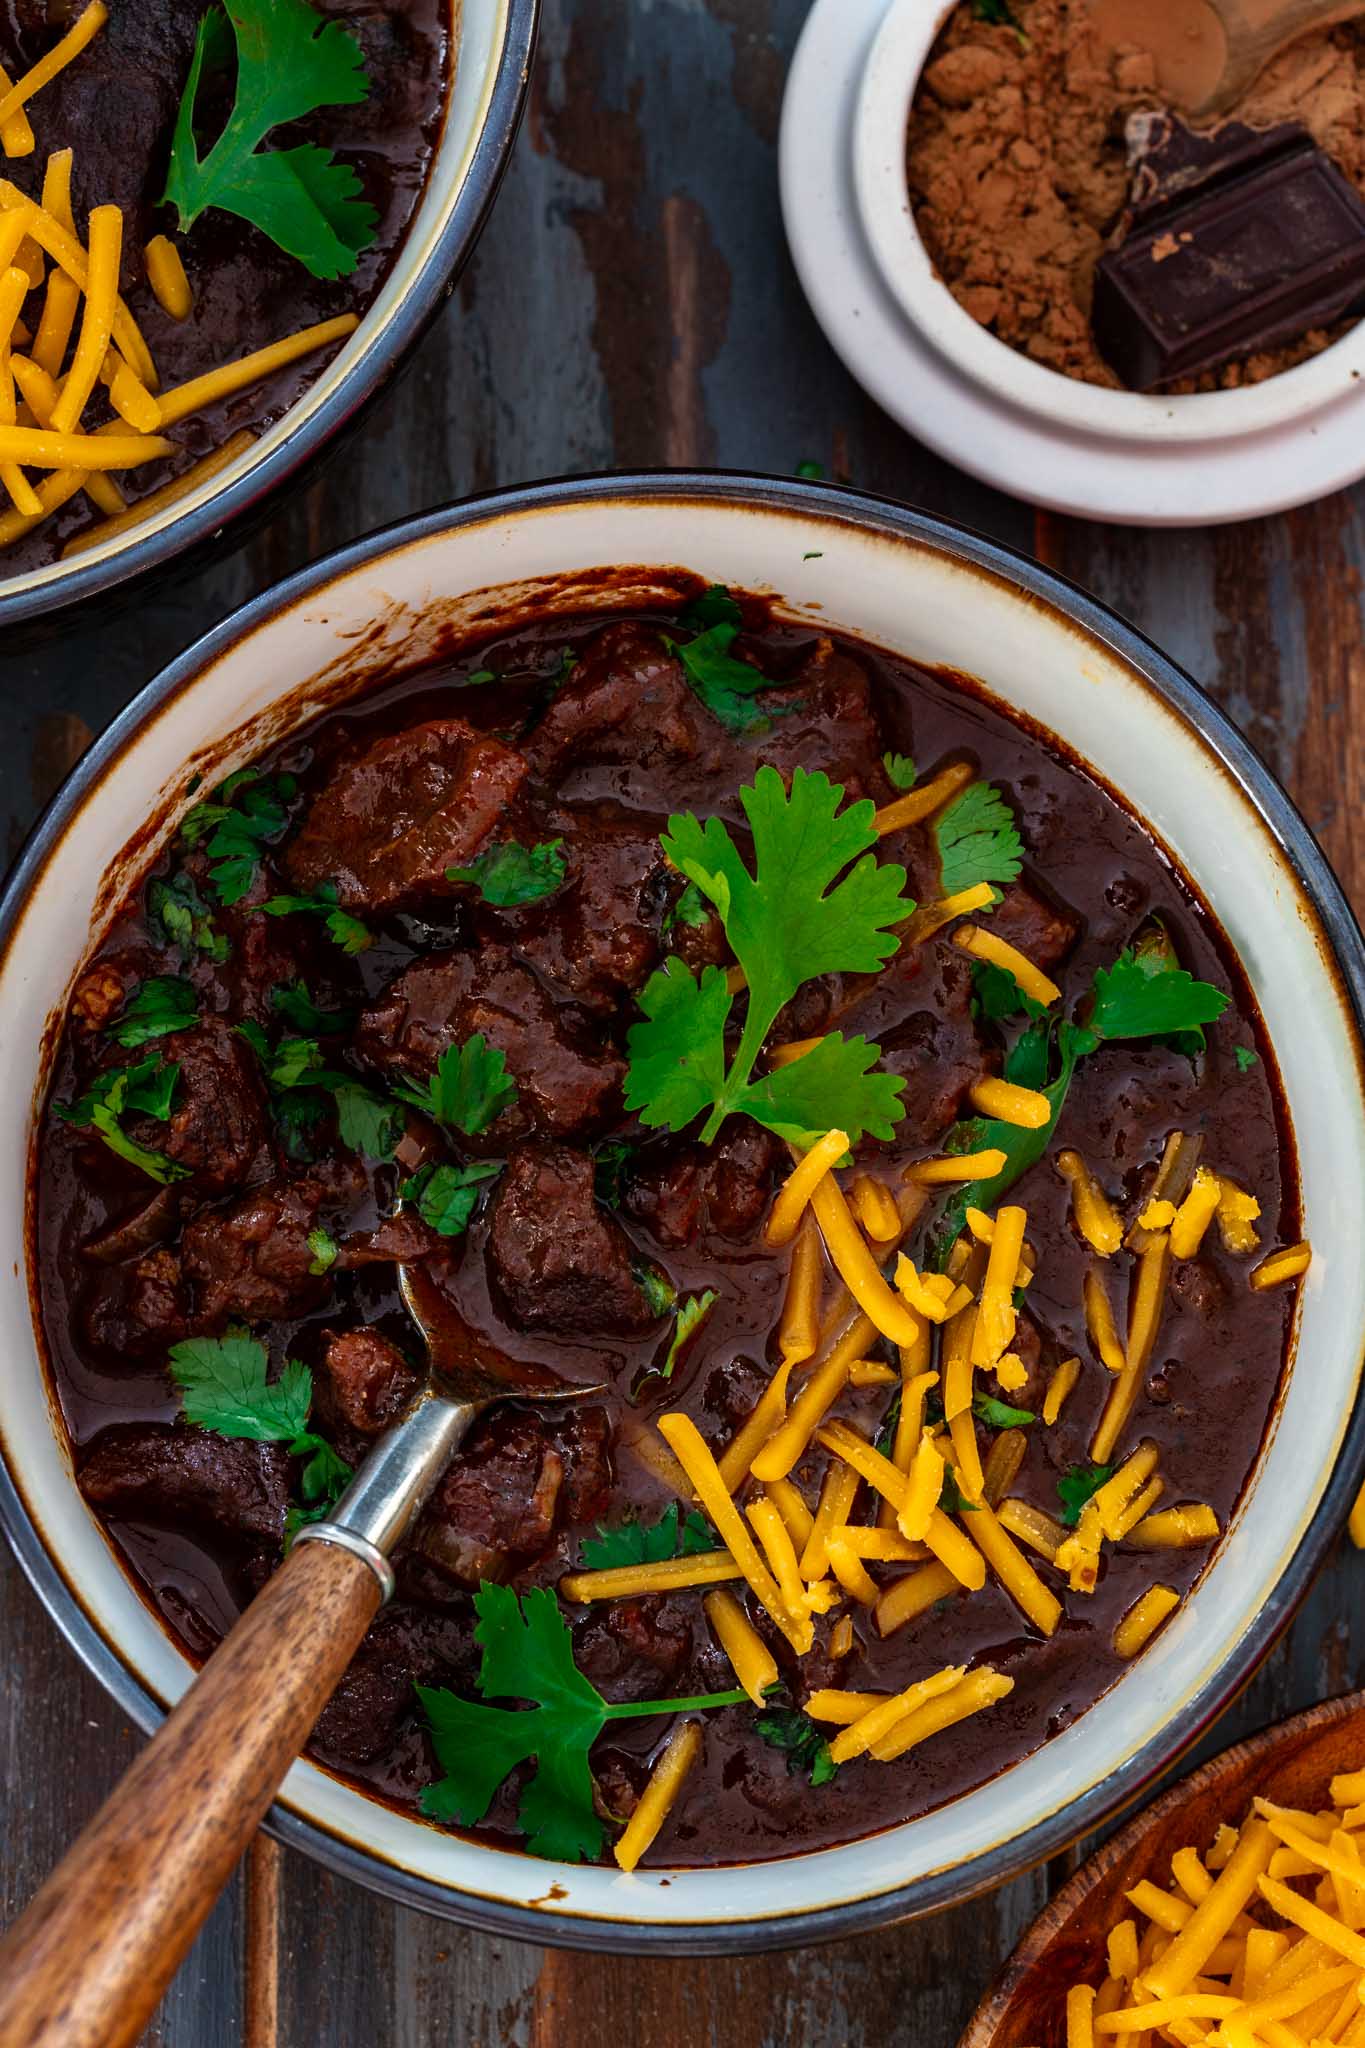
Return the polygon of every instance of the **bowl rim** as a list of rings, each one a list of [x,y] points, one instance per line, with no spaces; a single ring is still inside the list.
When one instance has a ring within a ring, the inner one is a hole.
[[[834,485],[737,472],[661,470],[545,480],[471,498],[400,520],[346,545],[249,601],[189,647],[143,688],[89,749],[41,814],[0,892],[0,954],[6,949],[50,853],[111,762],[162,707],[232,646],[336,579],[402,548],[500,518],[610,500],[673,500],[842,521],[890,542],[910,541],[1003,580],[1025,601],[1058,613],[1125,662],[1184,720],[1248,799],[1294,874],[1322,928],[1361,1060],[1365,1060],[1365,938],[1324,853],[1277,779],[1214,701],[1145,635],[1059,573],[966,527],[888,499]],[[960,1866],[949,1865],[872,1897],[727,1926],[590,1918],[476,1896],[419,1876],[276,1805],[262,1824],[281,1841],[388,1899],[504,1937],[590,1951],[660,1955],[744,1954],[856,1934],[965,1902],[1020,1875],[1135,1801],[1222,1714],[1287,1625],[1336,1535],[1365,1473],[1365,1393],[1361,1388],[1316,1510],[1276,1586],[1231,1657],[1125,1765],[1120,1788],[1109,1777],[985,1856],[964,1887]],[[81,1660],[140,1729],[151,1734],[164,1718],[164,1708],[107,1644],[42,1543],[7,1465],[0,1456],[0,1522],[37,1596]]]
[[[136,527],[126,545],[109,555],[87,561],[77,555],[68,574],[8,590],[0,575],[0,628],[38,620],[53,620],[94,598],[123,587],[191,553],[264,504],[322,454],[345,429],[358,421],[429,327],[474,248],[508,166],[527,97],[543,0],[496,0],[502,13],[501,39],[482,122],[448,216],[397,305],[326,396],[243,474],[232,477],[191,511],[139,538]],[[283,415],[279,427],[285,428],[302,399]],[[458,50],[458,2],[454,41]],[[394,257],[400,261],[406,234]]]
[[[1090,433],[1107,442],[1136,442],[1159,450],[1238,439],[1284,429],[1311,431],[1312,416],[1335,403],[1365,364],[1365,323],[1358,321],[1330,347],[1264,381],[1227,390],[1178,394],[1112,389],[1067,376],[1003,342],[969,314],[939,275],[920,234],[904,168],[907,127],[928,56],[959,0],[890,0],[861,68],[852,127],[853,185],[859,219],[882,282],[906,319],[935,353],[998,400],[1063,433]],[[888,178],[887,152],[898,175]]]

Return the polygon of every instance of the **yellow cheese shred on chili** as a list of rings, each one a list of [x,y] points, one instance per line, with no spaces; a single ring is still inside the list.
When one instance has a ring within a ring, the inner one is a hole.
[[[88,4],[63,37],[17,80],[0,95],[0,138],[4,135],[5,127],[36,93],[60,73],[93,39],[108,18],[108,10],[103,0],[90,0]]]
[[[748,1618],[739,1600],[728,1590],[720,1588],[706,1594],[702,1606],[713,1632],[729,1660],[738,1682],[756,1705],[762,1705],[767,1688],[776,1683],[779,1675],[775,1660]]]
[[[614,1848],[615,1859],[622,1870],[632,1872],[656,1838],[678,1797],[685,1779],[700,1755],[703,1743],[702,1731],[698,1722],[689,1720],[682,1723],[669,1739],[654,1768],[632,1816]]]
[[[790,1617],[779,1586],[760,1555],[749,1529],[725,1486],[711,1452],[689,1416],[671,1412],[658,1418],[657,1428],[685,1470],[703,1508],[764,1609],[799,1655],[803,1629]]]
[[[996,935],[976,925],[965,925],[953,934],[953,944],[974,957],[1002,969],[1010,975],[1026,996],[1046,1007],[1057,1001],[1061,994],[1060,987],[1023,953]]]
[[[872,824],[879,836],[922,822],[943,807],[975,778],[975,770],[970,763],[952,763],[928,782],[887,804],[874,814]]]
[[[804,1212],[818,1183],[849,1151],[848,1135],[841,1130],[832,1129],[822,1135],[800,1160],[777,1193],[764,1233],[765,1243],[772,1249],[788,1243],[795,1234]]]

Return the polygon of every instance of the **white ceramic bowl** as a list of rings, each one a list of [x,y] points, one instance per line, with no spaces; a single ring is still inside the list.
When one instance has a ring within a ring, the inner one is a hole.
[[[69,559],[7,578],[0,555],[0,631],[79,606],[220,537],[226,525],[251,514],[351,423],[387,384],[447,295],[473,247],[510,155],[525,95],[537,27],[539,0],[451,0],[453,80],[422,198],[387,279],[354,333],[294,406],[226,469],[158,515]]]
[[[905,173],[907,123],[925,61],[956,0],[816,0],[793,63],[784,106],[781,163],[785,221],[801,280],[828,336],[855,375],[902,424],[974,474],[1045,506],[1132,523],[1194,525],[1270,512],[1326,494],[1365,473],[1365,322],[1308,362],[1260,384],[1219,393],[1145,395],[1088,385],[1060,374],[1008,347],[968,315],[936,273],[915,224]]]
[[[399,1897],[466,1920],[556,1943],[691,1950],[751,1948],[865,1927],[966,1897],[1052,1852],[1138,1790],[1225,1705],[1286,1619],[1344,1514],[1365,1463],[1365,1410],[1358,1406],[1365,1313],[1365,1110],[1359,1018],[1365,999],[1365,950],[1340,892],[1306,828],[1247,745],[1190,681],[1124,624],[1032,563],[905,509],[815,485],[667,475],[538,486],[421,518],[352,547],[246,607],[153,683],[88,754],[38,829],[0,903],[0,1064],[12,1080],[0,1101],[0,1321],[0,1443],[6,1460],[0,1502],[25,1569],[79,1652],[144,1727],[185,1688],[190,1668],[132,1586],[76,1488],[35,1342],[25,1252],[25,1167],[46,1057],[77,966],[148,848],[142,821],[170,833],[192,767],[214,780],[341,693],[439,650],[447,635],[554,601],[587,609],[668,590],[667,579],[620,564],[674,564],[747,588],[779,592],[793,616],[865,635],[921,662],[965,668],[1065,740],[1132,802],[1212,901],[1243,961],[1277,1048],[1298,1142],[1314,1261],[1303,1295],[1295,1364],[1251,1487],[1207,1573],[1176,1619],[1108,1695],[1041,1751],[947,1809],[850,1846],[739,1868],[634,1874],[552,1865],[438,1831],[372,1802],[310,1763],[291,1769],[272,1825],[318,1859]]]

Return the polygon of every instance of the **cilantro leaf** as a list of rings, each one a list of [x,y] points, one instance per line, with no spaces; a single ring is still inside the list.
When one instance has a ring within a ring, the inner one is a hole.
[[[821,773],[795,769],[789,793],[775,769],[765,764],[739,796],[753,833],[754,869],[751,873],[725,824],[713,817],[704,825],[690,813],[672,816],[661,843],[669,859],[717,908],[748,985],[747,1015],[738,1048],[728,1065],[724,1032],[733,999],[723,971],[709,966],[698,981],[676,956],[650,978],[639,998],[646,1021],[631,1028],[626,1103],[647,1124],[680,1130],[709,1108],[701,1140],[710,1144],[726,1115],[741,1109],[783,1134],[840,1124],[855,1139],[865,1129],[889,1125],[903,1084],[892,1076],[869,1080],[866,1042],[833,1038],[805,1059],[751,1084],[752,1069],[777,1014],[803,982],[829,972],[875,973],[900,946],[895,928],[915,906],[902,893],[904,869],[874,859],[873,805],[867,800],[840,809],[844,792]],[[812,1080],[826,1084],[826,1097],[812,1109]]]
[[[316,144],[262,153],[259,147],[271,130],[322,107],[358,103],[369,91],[359,42],[336,21],[323,22],[306,0],[225,0],[225,7],[212,6],[202,20],[175,125],[164,202],[176,206],[182,231],[209,207],[244,218],[319,278],[332,279],[350,274],[375,235],[379,215],[361,196],[361,182],[353,169]],[[235,101],[218,141],[201,157],[195,135],[197,100],[206,58],[221,35],[224,11],[236,38]]]
[[[611,1529],[599,1523],[596,1536],[583,1539],[580,1548],[580,1568],[591,1570],[610,1569],[695,1555],[715,1548],[716,1538],[701,1513],[691,1509],[683,1521],[679,1502],[673,1501],[657,1522],[649,1526],[631,1518]]]
[[[700,632],[719,624],[732,625],[737,631],[742,624],[742,613],[739,605],[725,586],[714,583],[688,603],[679,614],[679,622]]]
[[[309,895],[276,895],[260,906],[266,915],[316,914],[323,917],[330,937],[350,956],[367,949],[373,942],[373,935],[362,921],[340,908],[337,886],[331,881],[322,883]]]
[[[650,1310],[657,1318],[667,1314],[677,1302],[677,1291],[671,1280],[658,1268],[647,1265],[638,1265],[635,1271],[635,1277]]]
[[[216,930],[210,912],[191,876],[181,869],[168,880],[154,878],[147,887],[147,922],[152,935],[178,947],[183,961],[189,964],[199,952],[218,964],[227,959],[231,949],[227,937]]]
[[[293,776],[282,775],[273,779],[260,777],[254,770],[242,770],[229,777],[211,798],[193,808],[181,822],[180,835],[186,846],[194,847],[203,842],[211,861],[209,880],[220,903],[227,908],[239,901],[253,884],[264,848],[287,824],[287,804],[296,790]]]
[[[974,961],[972,967],[974,988],[973,1003],[975,1014],[989,1021],[1000,1022],[1021,1014],[1035,1020],[1046,1014],[1044,1006],[1026,994],[1007,970],[990,962]]]
[[[1045,1094],[1052,1110],[1048,1123],[1035,1131],[993,1119],[974,1118],[954,1125],[945,1139],[945,1150],[958,1155],[993,1149],[1004,1152],[1006,1164],[996,1175],[963,1185],[955,1191],[930,1237],[931,1253],[941,1261],[964,1226],[967,1207],[990,1209],[1047,1150],[1057,1126],[1078,1059],[1094,1050],[1099,1042],[1092,1033],[1064,1020],[1052,1023],[1042,1019],[1028,1026],[1004,1061],[1004,1079]]]
[[[688,1296],[678,1307],[674,1331],[664,1363],[660,1370],[662,1378],[666,1381],[670,1380],[681,1352],[709,1313],[717,1298],[715,1290],[707,1289],[699,1295]]]
[[[263,1441],[292,1441],[306,1430],[312,1394],[311,1372],[297,1361],[287,1360],[276,1382],[268,1383],[266,1347],[239,1328],[220,1338],[189,1338],[169,1347],[170,1372],[181,1392],[185,1419],[225,1436]]]
[[[530,1853],[570,1862],[599,1855],[605,1830],[596,1810],[589,1751],[608,1720],[742,1703],[747,1697],[740,1689],[687,1699],[609,1705],[574,1662],[572,1637],[553,1591],[536,1587],[519,1596],[511,1587],[484,1583],[473,1599],[479,1621],[474,1633],[483,1653],[477,1685],[485,1698],[527,1700],[528,1710],[508,1710],[465,1700],[444,1688],[416,1687],[444,1777],[423,1791],[420,1807],[431,1818],[470,1827],[483,1818],[500,1784],[518,1763],[534,1760],[535,1770],[520,1797],[518,1816]]]
[[[979,1393],[973,1396],[972,1413],[990,1427],[1000,1429],[1007,1429],[1027,1426],[1036,1420],[1035,1412],[1016,1408],[986,1393]]]
[[[901,1114],[902,1077],[875,1071],[881,1048],[859,1036],[845,1040],[839,1032],[827,1034],[808,1053],[748,1085],[735,1106],[804,1150],[831,1126],[830,1104],[838,1103],[837,1128],[890,1140]]]
[[[120,1120],[125,1113],[138,1112],[164,1122],[169,1119],[171,1102],[180,1071],[178,1063],[165,1063],[156,1053],[133,1065],[113,1069],[100,1076],[86,1094],[69,1103],[52,1102],[52,1114],[72,1127],[93,1129],[109,1149],[162,1185],[189,1177],[191,1168],[159,1152],[140,1146],[124,1132]]]
[[[808,1772],[812,1786],[817,1787],[830,1781],[837,1773],[837,1766],[831,1757],[827,1740],[820,1727],[799,1710],[784,1708],[766,1708],[754,1717],[754,1730],[769,1744],[786,1753],[788,1772]]]
[[[271,1007],[300,1034],[336,1035],[346,1032],[355,1021],[355,1013],[348,1009],[329,1011],[321,1009],[312,999],[306,983],[300,979],[291,984],[276,985],[271,992]]]
[[[1111,1465],[1077,1464],[1057,1480],[1057,1491],[1062,1504],[1061,1520],[1066,1527],[1077,1527],[1083,1507],[1111,1476],[1115,1468]]]
[[[1020,872],[1022,847],[1012,810],[995,787],[981,780],[969,784],[936,819],[934,829],[941,865],[941,885],[944,896],[957,894],[982,882],[1001,883],[1015,880]]]
[[[1174,963],[1174,955],[1161,947],[1122,951],[1112,967],[1097,969],[1094,979],[1094,998],[1088,1026],[1102,1039],[1126,1039],[1190,1034],[1195,1052],[1204,1048],[1203,1026],[1217,1020],[1229,1003],[1229,996],[1207,983],[1201,982]]]
[[[894,752],[885,752],[881,758],[888,778],[897,789],[905,791],[912,789],[917,779],[917,769],[914,760],[909,756]]]
[[[568,868],[561,837],[529,848],[515,841],[504,841],[493,846],[467,866],[446,868],[446,880],[474,885],[483,901],[495,907],[512,907],[534,902],[552,894],[563,885]]]
[[[117,1019],[106,1027],[107,1035],[124,1048],[136,1048],[156,1038],[189,1028],[199,1021],[195,991],[189,982],[180,977],[149,977],[138,984]]]
[[[501,1172],[501,1161],[485,1161],[459,1165],[426,1165],[400,1185],[400,1200],[414,1202],[423,1221],[442,1236],[453,1237],[462,1234],[468,1224],[478,1200],[479,1185]]]
[[[662,920],[662,930],[667,933],[679,925],[698,927],[708,922],[714,912],[695,883],[689,882]]]
[[[395,1106],[359,1082],[347,1079],[332,1090],[342,1142],[361,1155],[381,1162],[391,1159],[403,1129],[403,1117]]]
[[[392,1094],[440,1124],[472,1137],[489,1127],[503,1111],[518,1100],[518,1090],[508,1072],[502,1050],[489,1046],[482,1034],[476,1034],[462,1044],[452,1044],[442,1053],[432,1079],[418,1083],[404,1076],[393,1084]]]
[[[1240,1044],[1234,1047],[1234,1056],[1239,1072],[1245,1074],[1258,1063],[1258,1054],[1253,1050]]]
[[[771,680],[756,667],[733,656],[730,651],[738,631],[738,625],[721,620],[685,643],[665,638],[665,645],[679,658],[692,691],[719,722],[736,735],[761,734],[769,729],[772,721],[751,702],[756,692],[771,687]]]
[[[339,1246],[325,1229],[318,1227],[307,1234],[307,1243],[312,1256],[309,1268],[310,1274],[319,1275],[326,1273],[335,1262],[339,1252]]]

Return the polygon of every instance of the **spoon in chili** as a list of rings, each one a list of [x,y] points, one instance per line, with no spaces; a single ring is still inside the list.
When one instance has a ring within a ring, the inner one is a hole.
[[[126,2048],[141,2032],[394,1582],[389,1554],[409,1528],[477,1417],[497,1401],[563,1402],[601,1391],[601,1386],[566,1385],[538,1366],[476,1355],[468,1331],[426,1266],[398,1266],[400,1293],[428,1351],[427,1380],[406,1413],[366,1457],[329,1518],[302,1529],[281,1564],[0,1944],[0,2048]]]

